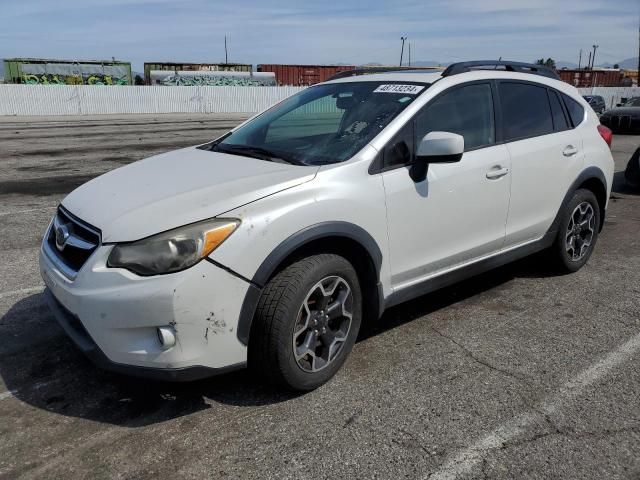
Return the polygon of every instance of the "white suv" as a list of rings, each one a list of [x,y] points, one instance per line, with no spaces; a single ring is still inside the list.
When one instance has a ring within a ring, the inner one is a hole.
[[[375,322],[386,308],[526,255],[548,248],[560,268],[572,272],[583,266],[591,254],[603,222],[615,167],[610,152],[611,135],[575,88],[558,80],[555,73],[542,67],[511,62],[465,62],[436,73],[421,71],[353,72],[309,88],[281,102],[209,144],[159,155],[114,170],[81,186],[64,199],[44,238],[39,262],[50,305],[60,323],[79,347],[102,367],[135,375],[176,380],[195,379],[248,365],[263,378],[288,388],[308,391],[328,381],[344,363],[363,323]]]

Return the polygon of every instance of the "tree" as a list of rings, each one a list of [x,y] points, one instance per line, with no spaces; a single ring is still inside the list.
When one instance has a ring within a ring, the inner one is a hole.
[[[619,64],[617,64],[617,63],[613,65],[614,70],[615,69],[619,69],[619,67],[620,69]]]
[[[555,61],[551,58],[547,58],[547,59],[542,58],[535,61],[536,65],[543,65],[550,68],[555,69],[556,65]]]
[[[144,80],[140,75],[136,75],[135,77],[134,84],[137,85],[144,85]]]

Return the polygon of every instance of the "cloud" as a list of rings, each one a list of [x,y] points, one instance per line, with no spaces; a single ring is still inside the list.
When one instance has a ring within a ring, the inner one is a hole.
[[[28,56],[70,58],[116,58],[132,60],[138,69],[144,61],[168,60],[214,62],[224,60],[223,38],[228,35],[231,61],[251,63],[365,63],[374,61],[393,64],[398,61],[401,34],[410,38],[413,60],[436,59],[444,62],[464,59],[501,57],[527,61],[544,56],[564,60],[575,60],[581,47],[586,52],[594,42],[599,44],[598,59],[614,62],[636,54],[638,0],[616,0],[614,9],[608,0],[446,0],[368,1],[343,0],[339,3],[278,0],[236,0],[229,2],[198,0],[183,2],[172,0],[26,0],[21,2],[6,2],[0,22],[0,56]]]

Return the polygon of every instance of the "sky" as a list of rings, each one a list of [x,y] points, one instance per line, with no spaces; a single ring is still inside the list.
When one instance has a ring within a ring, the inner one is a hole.
[[[577,63],[579,50],[583,48],[583,64],[593,43],[598,44],[596,63],[615,62],[638,55],[638,31],[640,0],[410,0],[335,1],[235,0],[229,1],[196,0],[0,0],[0,58],[27,57],[74,59],[117,59],[131,61],[135,70],[140,71],[145,61],[224,62],[224,36],[228,37],[229,62],[245,63],[364,64],[369,63],[398,64],[402,35],[411,43],[412,60],[433,60],[441,62],[499,58],[529,62],[542,57]]]

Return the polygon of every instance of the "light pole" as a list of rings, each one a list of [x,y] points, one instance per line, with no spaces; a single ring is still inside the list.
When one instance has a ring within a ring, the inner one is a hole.
[[[582,50],[583,49],[580,49],[579,56],[578,70],[580,70],[581,66]]]
[[[593,54],[591,60],[591,68],[593,71],[593,69],[595,65],[595,59],[596,51],[599,46],[594,44],[593,47]]]
[[[398,66],[402,66],[403,57],[404,45],[407,38],[406,36],[401,36],[402,45],[401,48],[400,65]]]

